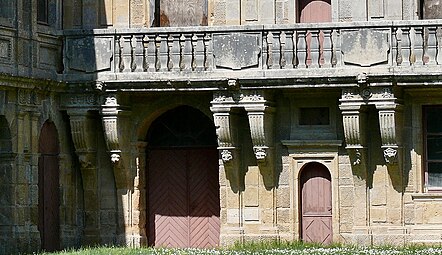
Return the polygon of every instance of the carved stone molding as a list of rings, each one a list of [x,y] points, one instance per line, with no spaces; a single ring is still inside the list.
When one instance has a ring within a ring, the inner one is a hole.
[[[121,152],[120,148],[120,144],[118,132],[118,115],[121,110],[120,110],[116,95],[107,95],[105,98],[104,103],[101,107],[101,112],[103,125],[106,144],[108,150],[110,154],[111,160],[114,163],[118,163],[120,160]]]

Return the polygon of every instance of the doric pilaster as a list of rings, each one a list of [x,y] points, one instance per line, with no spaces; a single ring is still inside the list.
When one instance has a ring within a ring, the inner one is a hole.
[[[91,113],[84,108],[72,108],[67,110],[70,119],[71,133],[76,153],[79,160],[84,190],[85,208],[85,242],[89,244],[95,244],[99,242],[99,229],[98,220],[100,216],[99,212],[100,208],[100,204],[98,186],[98,175],[96,159],[96,137],[95,133],[90,131],[95,130],[94,121]]]
[[[244,108],[247,112],[251,138],[253,146],[253,151],[262,175],[266,186],[271,186],[275,185],[274,180],[274,125],[273,120],[274,110],[273,103],[271,100],[271,96],[263,91],[245,91],[240,96],[239,101],[239,105]]]

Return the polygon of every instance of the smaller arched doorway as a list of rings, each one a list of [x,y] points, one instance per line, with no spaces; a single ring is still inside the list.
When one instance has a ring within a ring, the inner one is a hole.
[[[149,246],[183,248],[188,247],[201,248],[214,247],[219,244],[220,224],[220,209],[218,163],[218,156],[215,127],[213,121],[196,109],[186,106],[180,106],[163,114],[152,123],[147,136],[147,193],[147,231]]]
[[[301,232],[302,240],[306,242],[312,242],[322,244],[330,244],[332,241],[332,199],[331,176],[326,166],[316,162],[311,162],[304,166],[300,174],[301,189],[300,193],[301,223]]]
[[[60,249],[60,234],[59,207],[60,203],[59,194],[59,151],[60,153],[58,134],[55,124],[47,120],[42,127],[39,139],[39,154],[40,154],[38,162],[38,188],[39,192],[38,201],[38,212],[39,210],[38,226],[40,233],[42,249],[46,251],[54,251]]]

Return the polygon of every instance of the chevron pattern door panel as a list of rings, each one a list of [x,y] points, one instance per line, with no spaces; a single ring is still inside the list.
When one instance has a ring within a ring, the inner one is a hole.
[[[301,177],[301,191],[302,229],[302,237],[303,241],[324,244],[330,244],[332,241],[332,212],[331,179],[329,171],[324,165],[317,163],[310,163],[302,170]]]
[[[149,151],[148,179],[149,231],[149,244],[158,247],[213,247],[218,245],[220,224],[219,219],[219,193],[218,170],[218,154],[216,149],[158,149]]]

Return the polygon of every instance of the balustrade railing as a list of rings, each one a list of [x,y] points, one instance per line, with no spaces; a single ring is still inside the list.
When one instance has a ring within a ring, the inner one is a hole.
[[[236,71],[246,69],[268,70],[283,69],[315,69],[346,68],[378,66],[400,67],[413,66],[433,66],[442,64],[442,20],[428,20],[426,21],[396,21],[341,23],[247,26],[158,28],[131,30],[94,30],[93,33],[69,31],[65,34],[65,49],[69,58],[65,64],[65,73],[80,71],[87,68],[72,68],[70,61],[80,55],[74,51],[79,50],[78,44],[84,45],[88,37],[92,43],[98,40],[110,41],[112,55],[109,59],[109,68],[97,68],[97,72],[133,73],[178,72],[211,72],[231,70]],[[102,45],[95,44],[95,52],[101,52]],[[101,58],[99,53],[94,53],[91,58]],[[87,56],[83,56],[84,61],[88,61]]]

